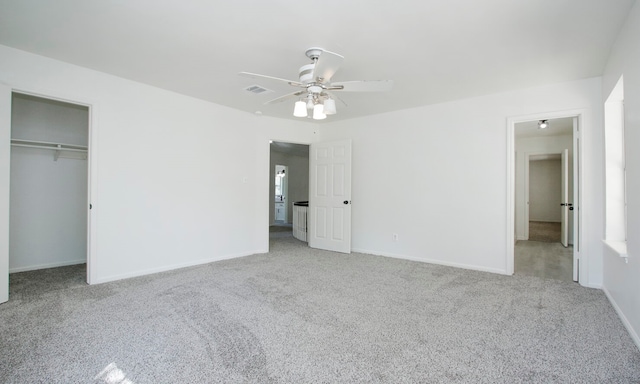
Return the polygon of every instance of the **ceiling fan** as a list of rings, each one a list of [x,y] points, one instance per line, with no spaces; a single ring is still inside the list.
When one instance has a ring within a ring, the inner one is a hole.
[[[266,102],[265,104],[272,104],[295,98],[300,99],[295,103],[294,116],[299,117],[308,117],[308,110],[313,110],[313,119],[324,119],[326,116],[337,113],[335,99],[339,100],[346,106],[345,102],[334,94],[334,92],[377,92],[390,91],[394,82],[390,80],[366,81],[368,80],[333,82],[331,80],[345,58],[341,55],[317,47],[313,47],[306,50],[305,54],[312,62],[301,67],[299,71],[299,81],[290,80],[276,77],[240,71],[239,75],[252,78],[259,78],[289,83],[287,84],[301,89]]]

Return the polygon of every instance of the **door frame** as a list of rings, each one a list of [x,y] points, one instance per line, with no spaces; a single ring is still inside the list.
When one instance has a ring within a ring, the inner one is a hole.
[[[517,238],[517,240],[528,240],[529,236],[529,223],[530,211],[529,213],[530,205],[529,203],[530,199],[530,189],[529,191],[530,183],[530,164],[532,157],[543,156],[551,156],[562,155],[558,152],[526,152],[525,154],[524,172],[523,176],[524,180],[524,198],[525,202],[524,217],[523,238]],[[514,202],[515,205],[515,199]]]
[[[55,92],[30,89],[19,87],[9,86],[11,95],[15,93],[46,99],[68,103],[86,107],[88,110],[88,120],[87,165],[87,202],[89,205],[87,208],[87,256],[86,261],[87,267],[86,278],[86,282],[91,285],[97,280],[93,257],[96,253],[96,242],[91,240],[97,238],[96,212],[93,207],[97,201],[97,184],[98,186],[97,165],[97,142],[98,138],[97,121],[97,104],[82,97],[78,97],[65,95]]]
[[[269,232],[269,228],[273,223],[270,217],[270,211],[271,207],[274,207],[274,201],[271,197],[275,192],[271,185],[272,180],[271,173],[275,168],[271,166],[271,143],[276,142],[292,144],[305,145],[310,148],[312,142],[304,142],[286,139],[267,139],[265,142],[265,146],[267,150],[267,160],[266,165],[267,169],[265,179],[267,180],[266,187],[266,194],[267,198],[266,200],[267,226],[260,226],[259,232],[266,233],[265,239],[266,245],[265,253],[270,251]],[[275,211],[274,213],[274,222],[275,220]]]
[[[569,148],[562,149],[561,158],[561,205],[561,237],[560,241],[563,246],[567,247],[572,243],[573,235],[573,229],[571,225],[571,215],[569,201],[573,201],[573,198],[570,194],[570,182],[573,175],[569,174],[570,165],[569,154]],[[573,142],[573,136],[572,138],[572,144]]]
[[[290,176],[289,172],[289,168],[287,165],[277,164],[274,166],[277,170],[277,167],[283,167],[285,172],[285,176],[282,181],[283,188],[283,195],[285,199],[285,200],[281,201],[284,203],[284,221],[285,225],[287,223],[288,215],[288,200],[286,200],[288,197],[288,179],[285,179]],[[273,224],[277,223],[275,212],[274,213],[274,217]]]
[[[516,159],[515,136],[515,125],[519,123],[544,119],[573,118],[577,119],[577,127],[574,123],[573,142],[579,139],[581,148],[584,148],[584,136],[580,134],[584,128],[586,110],[582,109],[575,110],[557,111],[507,117],[506,127],[507,131],[507,139],[506,168],[507,174],[506,197],[507,226],[506,247],[506,274],[513,275],[514,271],[515,245],[516,238],[515,233],[515,163]],[[586,262],[580,262],[586,256],[582,250],[582,233],[584,225],[584,214],[581,210],[582,206],[584,180],[583,161],[583,150],[573,150],[574,171],[573,196],[578,198],[574,200],[574,208],[578,213],[578,219],[574,221],[573,231],[574,237],[573,251],[574,255],[574,276],[579,283],[582,276],[587,276]]]

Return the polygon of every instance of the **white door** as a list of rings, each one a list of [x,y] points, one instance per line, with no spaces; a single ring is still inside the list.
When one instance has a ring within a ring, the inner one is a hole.
[[[10,201],[9,197],[10,175],[10,146],[11,124],[11,89],[5,85],[0,84],[0,303],[8,301],[9,285],[9,209]]]
[[[568,235],[569,209],[570,205],[569,200],[569,191],[568,178],[569,168],[568,149],[563,149],[561,157],[561,226],[561,242],[564,247],[568,247]]]
[[[309,247],[346,253],[350,253],[351,249],[351,140],[311,144],[309,161],[310,173],[310,182],[308,233]]]
[[[573,205],[569,207],[569,213],[572,217],[573,229],[572,228],[573,238],[573,280],[577,282],[579,281],[579,272],[580,264],[579,264],[581,248],[580,223],[580,205],[581,199],[580,192],[581,186],[580,173],[581,161],[580,163],[581,149],[579,117],[574,117],[573,120]]]

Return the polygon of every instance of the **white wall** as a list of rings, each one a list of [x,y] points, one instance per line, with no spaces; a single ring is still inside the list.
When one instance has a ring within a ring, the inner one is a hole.
[[[90,177],[92,212],[91,226],[90,283],[97,283],[268,250],[269,197],[269,139],[310,144],[316,140],[316,125],[256,116],[174,93],[6,47],[0,45],[0,82],[17,89],[91,105]],[[0,187],[0,200],[6,201],[10,196]],[[5,132],[0,132],[0,137],[9,137]],[[4,94],[0,101],[6,103]]]
[[[604,249],[604,279],[603,283],[604,289],[632,335],[636,343],[640,348],[640,236],[640,167],[640,3],[636,2],[612,50],[603,78],[603,101],[610,94],[621,75],[624,75],[625,132],[627,176],[627,240],[628,264],[608,247],[601,245]],[[600,239],[604,238],[604,229],[599,234]]]
[[[16,147],[11,148],[10,211],[10,271],[14,272],[82,263],[86,262],[87,238],[87,160],[78,155],[68,159],[64,154],[55,161],[53,150]],[[12,139],[50,142],[86,146],[88,141],[88,108],[14,93],[12,101]]]
[[[352,138],[353,144],[352,249],[365,252],[503,273],[507,271],[507,231],[514,231],[507,227],[507,121],[508,117],[570,110],[583,110],[585,119],[583,128],[584,176],[583,212],[585,217],[582,284],[596,286],[601,284],[601,266],[602,248],[599,243],[602,226],[602,135],[601,78],[585,80],[456,101],[323,125],[321,139],[326,140]],[[393,242],[392,233],[399,234],[399,241]]]
[[[527,227],[525,210],[526,208],[526,174],[525,167],[530,155],[543,154],[560,154],[563,149],[569,149],[569,158],[573,158],[573,139],[571,135],[564,135],[560,136],[547,136],[516,138],[515,143],[516,150],[515,167],[515,227],[516,239],[527,240]],[[569,175],[570,173],[570,196],[572,196],[573,188],[572,172],[573,168],[570,164]],[[570,219],[569,231],[572,233],[573,225]],[[572,243],[572,236],[570,236],[570,242]]]
[[[507,117],[553,111],[584,109],[584,199],[585,231],[583,284],[597,286],[601,283],[602,185],[601,82],[599,78],[486,96],[322,125],[321,135],[316,134],[317,125],[256,116],[71,65],[0,46],[0,81],[17,88],[92,104],[92,217],[92,282],[100,282],[268,250],[270,164],[268,140],[303,143],[346,138],[353,139],[353,250],[502,273],[506,273],[507,196]],[[393,242],[392,233],[399,233],[399,241]]]
[[[561,211],[560,207],[561,201],[561,184],[562,179],[561,170],[561,160],[537,160],[535,161],[530,161],[529,173],[530,177],[529,182],[529,207],[530,211],[529,220],[532,221],[555,222],[561,222]]]
[[[308,201],[309,197],[309,160],[308,156],[300,156],[291,154],[287,154],[275,151],[271,151],[271,156],[270,161],[271,165],[270,170],[270,201],[274,202],[275,188],[275,165],[284,165],[288,166],[288,173],[286,177],[288,185],[288,196],[286,197],[287,211],[287,223],[293,223],[293,203],[297,201]],[[274,204],[270,204],[270,218],[269,222],[273,224],[274,218]]]

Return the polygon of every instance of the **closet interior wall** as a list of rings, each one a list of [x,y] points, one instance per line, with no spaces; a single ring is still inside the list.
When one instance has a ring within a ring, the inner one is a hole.
[[[14,93],[12,97],[11,144],[9,273],[83,263],[87,260],[88,163],[87,156],[89,111],[87,107],[18,93]]]

